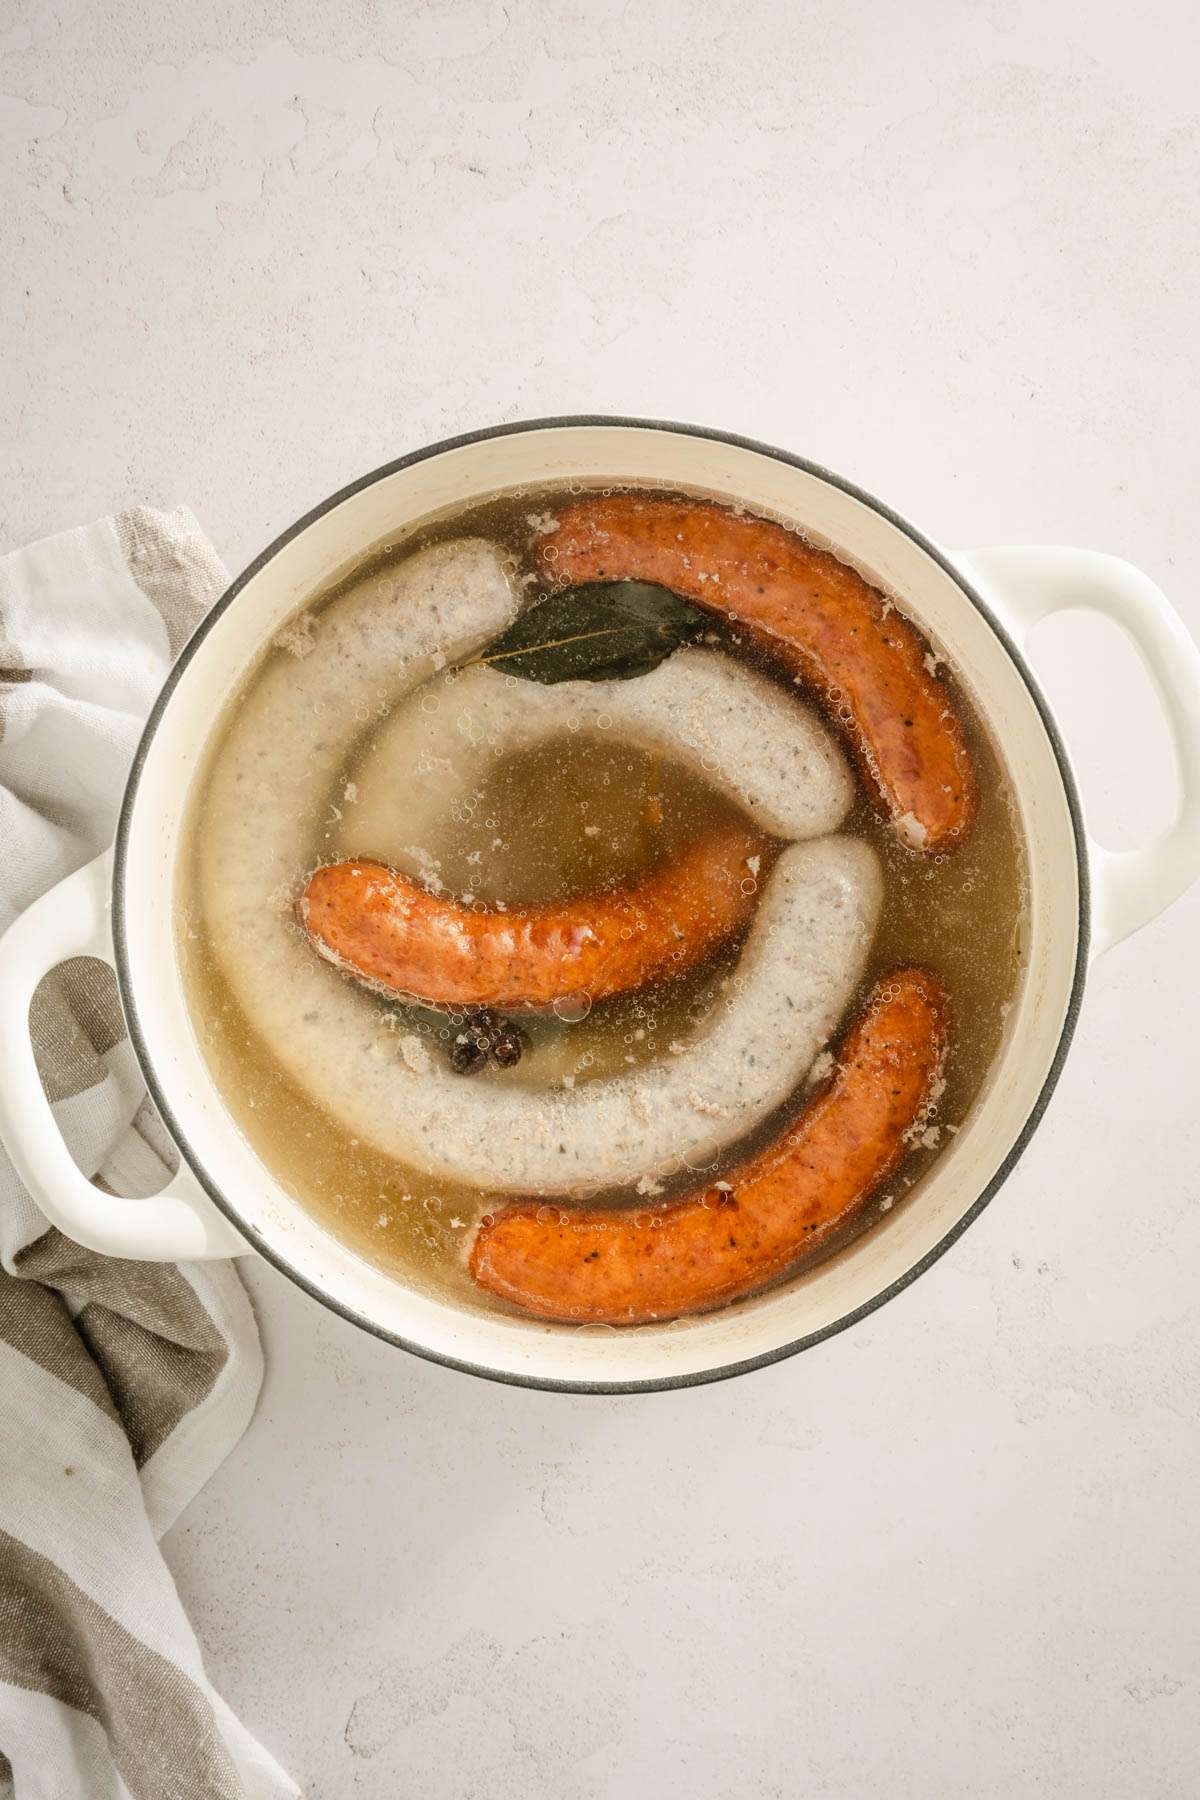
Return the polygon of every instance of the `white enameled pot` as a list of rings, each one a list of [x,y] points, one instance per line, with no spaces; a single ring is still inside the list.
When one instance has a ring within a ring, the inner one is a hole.
[[[471,434],[400,459],[340,492],[290,529],[235,582],[185,649],[146,727],[127,790],[115,850],[47,893],[0,940],[0,1133],[21,1176],[49,1218],[82,1244],[128,1258],[196,1258],[259,1251],[315,1297],[379,1336],[461,1369],[520,1383],[601,1392],[684,1385],[750,1369],[812,1344],[882,1303],[920,1273],[974,1218],[1007,1175],[1043,1111],[1069,1044],[1088,961],[1154,917],[1200,874],[1200,653],[1160,591],[1137,570],[1107,555],[1057,548],[1009,548],[949,556],[879,502],[822,469],[767,446],[697,428],[614,418],[537,421]],[[505,489],[564,480],[665,483],[745,503],[785,518],[896,597],[967,685],[1007,765],[1029,853],[1030,913],[1027,970],[1003,1048],[971,1116],[902,1208],[843,1252],[764,1297],[674,1325],[628,1329],[556,1327],[438,1302],[371,1267],[332,1238],[289,1196],[234,1127],[204,1059],[186,1005],[173,931],[175,875],[187,792],[215,717],[256,655],[298,605],[366,549],[411,525]],[[1181,775],[1181,807],[1171,830],[1147,848],[1115,855],[1089,842],[1065,750],[1019,647],[1037,620],[1065,607],[1097,609],[1125,628],[1143,655],[1173,729]],[[78,1173],[57,1131],[35,1069],[28,1034],[29,999],[42,975],[80,953],[114,960],[130,1032],[148,1084],[184,1158],[166,1191],[146,1201],[112,1198]]]

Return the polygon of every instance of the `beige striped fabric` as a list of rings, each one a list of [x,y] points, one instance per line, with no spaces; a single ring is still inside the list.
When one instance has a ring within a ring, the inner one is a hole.
[[[77,1246],[47,1224],[0,1150],[0,1793],[21,1800],[278,1800],[299,1791],[214,1692],[157,1541],[245,1431],[261,1384],[261,1358],[254,1320],[234,1264],[163,1265],[108,1259]],[[40,893],[107,846],[140,725],[178,649],[226,580],[219,560],[189,513],[139,509],[0,558],[0,930]],[[143,1091],[123,1025],[111,970],[78,958],[46,978],[31,1010],[31,1028],[51,1108],[76,1160],[101,1192],[152,1194],[175,1167],[175,1152]]]

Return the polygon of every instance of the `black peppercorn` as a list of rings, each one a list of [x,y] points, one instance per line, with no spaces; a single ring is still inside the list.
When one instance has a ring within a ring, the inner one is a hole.
[[[509,1068],[514,1066],[520,1061],[523,1051],[523,1041],[521,1035],[511,1026],[500,1031],[492,1043],[491,1052],[493,1059],[500,1068]]]
[[[504,1028],[500,1017],[491,1008],[472,1008],[467,1010],[465,1022],[468,1033],[489,1048]]]
[[[464,1033],[459,1036],[450,1047],[449,1058],[452,1068],[460,1074],[473,1074],[478,1072],[485,1066],[488,1059],[488,1047],[473,1033]]]

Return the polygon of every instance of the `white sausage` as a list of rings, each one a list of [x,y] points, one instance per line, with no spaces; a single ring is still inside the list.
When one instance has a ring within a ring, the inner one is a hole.
[[[374,856],[417,876],[423,872],[419,853],[441,818],[470,796],[487,777],[489,763],[572,730],[593,734],[602,728],[610,740],[669,755],[693,768],[740,806],[763,832],[791,841],[824,835],[839,827],[854,800],[853,779],[844,755],[816,711],[720,651],[681,647],[650,673],[627,681],[573,682],[544,686],[481,664],[443,677],[396,709],[353,768],[359,799],[338,827],[337,848],[343,857]]]
[[[681,1165],[704,1166],[721,1147],[751,1129],[794,1090],[835,1025],[861,974],[880,905],[881,877],[873,852],[855,839],[823,838],[786,849],[769,877],[742,957],[726,991],[680,1053],[612,1078],[540,1093],[489,1074],[467,1082],[443,1065],[411,1068],[381,1025],[377,1002],[316,957],[291,915],[314,835],[365,725],[448,660],[465,659],[505,628],[519,604],[496,550],[476,540],[435,547],[356,585],[316,617],[311,655],[278,658],[247,688],[213,763],[198,850],[202,898],[216,956],[244,1012],[280,1064],[347,1132],[405,1162],[486,1188],[563,1193],[657,1177]]]

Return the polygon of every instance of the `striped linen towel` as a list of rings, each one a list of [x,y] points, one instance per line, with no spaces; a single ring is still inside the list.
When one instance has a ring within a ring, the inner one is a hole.
[[[263,1370],[255,1322],[233,1262],[171,1265],[117,1261],[81,1248],[47,1225],[0,1150],[0,1793],[22,1800],[275,1800],[299,1790],[234,1717],[207,1681],[199,1648],[158,1547],[158,1540],[243,1434],[255,1405]],[[0,930],[46,888],[100,852],[111,840],[122,786],[142,722],[178,648],[225,583],[224,569],[190,513],[137,509],[0,558]],[[101,1187],[132,1196],[163,1185],[176,1156],[144,1093],[123,1027],[112,971],[84,958],[63,965],[39,988],[30,1023],[54,1114],[78,1163]]]

